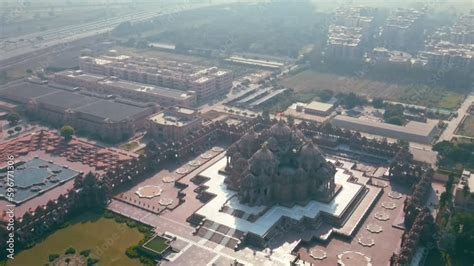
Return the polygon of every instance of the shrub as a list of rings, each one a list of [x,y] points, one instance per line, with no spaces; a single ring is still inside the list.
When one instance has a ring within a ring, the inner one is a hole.
[[[87,266],[90,266],[94,265],[99,262],[99,260],[94,258],[89,257],[87,260]]]
[[[146,242],[148,240],[151,239],[154,234],[154,232],[150,230],[144,233],[145,237],[144,238]]]
[[[25,249],[29,249],[34,247],[36,244],[36,243],[32,241],[33,242],[29,242],[25,245]]]
[[[140,257],[140,259],[139,259],[142,264],[146,266],[152,266],[156,264],[149,258],[145,257]]]
[[[118,223],[122,223],[126,222],[125,218],[121,216],[119,216],[119,215],[115,217],[115,221]]]
[[[128,220],[127,223],[127,224],[130,228],[134,228],[137,227],[137,223],[136,222],[132,220]]]
[[[139,227],[138,225],[138,229],[141,233],[145,233],[149,231],[149,228],[147,226],[141,225]]]
[[[65,251],[66,256],[67,255],[75,254],[76,252],[76,250],[74,248],[70,247]]]
[[[64,222],[66,223],[63,223],[59,225],[59,229],[62,229],[67,227],[71,224],[68,222]]]
[[[108,211],[107,210],[104,214],[104,217],[108,219],[110,219],[114,218],[114,214],[112,212]]]
[[[127,248],[126,252],[125,252],[128,257],[133,259],[134,258],[138,258],[139,256],[139,255],[136,250],[137,246],[132,246],[128,248]]]
[[[55,260],[61,256],[58,254],[50,254],[48,260],[49,258],[50,263],[51,262]]]
[[[84,250],[80,252],[80,255],[86,257],[88,257],[90,255],[91,251],[90,249],[86,249],[88,250]]]

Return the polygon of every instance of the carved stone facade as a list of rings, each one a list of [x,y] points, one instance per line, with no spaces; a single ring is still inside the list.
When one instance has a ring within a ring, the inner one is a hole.
[[[290,128],[285,122],[281,121],[268,128],[257,133],[252,129],[228,149],[227,156],[227,165],[225,170],[228,175],[226,182],[231,189],[238,191],[238,195],[241,202],[251,205],[270,205],[274,203],[290,206],[296,203],[304,204],[313,199],[326,201],[334,195],[336,186],[334,180],[336,169],[331,163],[327,162],[318,147],[312,142],[306,140],[304,136],[299,130]]]

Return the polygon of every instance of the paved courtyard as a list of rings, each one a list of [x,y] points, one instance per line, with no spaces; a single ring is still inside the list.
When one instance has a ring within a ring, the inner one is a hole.
[[[389,185],[384,188],[384,192],[368,215],[367,218],[355,234],[355,237],[350,240],[335,238],[331,239],[328,243],[320,243],[316,242],[303,245],[298,251],[301,257],[304,261],[318,265],[337,265],[339,258],[347,265],[377,265],[386,265],[388,260],[394,251],[396,253],[399,247],[403,230],[393,227],[403,221],[403,202],[408,191],[396,185],[393,186]],[[326,256],[318,259],[311,255],[312,251],[324,252]]]
[[[169,213],[181,213],[180,209],[185,209],[185,214],[177,220],[183,221],[191,215],[194,210],[202,206],[202,203],[195,198],[197,194],[193,191],[198,187],[191,179],[195,176],[210,163],[214,162],[216,157],[222,158],[223,154],[223,148],[215,146],[188,161],[184,162],[169,164],[163,170],[141,182],[130,189],[113,197],[116,199],[157,214],[161,213],[165,210],[174,210],[183,202],[178,198],[180,190],[184,196],[183,200],[186,201],[186,208],[180,208],[175,211]],[[184,189],[176,185],[177,183],[186,186]]]
[[[163,182],[163,179],[173,176],[177,182],[188,185],[181,191],[184,195],[184,201],[175,209],[169,208],[164,210],[159,214],[121,199],[114,199],[109,206],[110,210],[120,213],[156,228],[156,232],[160,234],[164,233],[178,238],[173,244],[180,252],[171,254],[163,265],[188,265],[192,259],[194,265],[228,265],[235,260],[250,265],[288,265],[295,257],[291,251],[296,251],[305,262],[317,265],[337,265],[338,260],[354,265],[384,265],[389,257],[398,249],[403,231],[392,226],[400,224],[403,220],[403,204],[407,191],[395,185],[392,187],[387,180],[376,178],[371,181],[383,190],[382,195],[377,199],[373,208],[369,210],[365,219],[355,231],[351,240],[341,239],[336,236],[331,238],[327,243],[313,242],[302,244],[300,248],[296,248],[302,236],[298,232],[290,231],[280,236],[272,242],[271,248],[261,249],[246,247],[236,252],[230,248],[194,234],[195,228],[188,223],[187,219],[205,204],[198,196],[197,189],[200,183],[194,179],[196,175],[216,162],[222,159],[225,153],[221,151],[217,152],[210,149],[197,156],[189,161],[160,172],[153,177],[137,185],[125,193],[143,201],[150,200],[146,198],[139,198],[136,192],[139,188],[149,185],[159,185],[162,190],[157,198],[151,198],[156,201],[163,195],[177,195],[178,188],[171,183]],[[380,174],[379,168],[359,165],[352,173],[358,182],[366,183],[370,180],[363,171]],[[181,175],[176,171],[185,167],[189,170]],[[190,163],[199,159],[202,163],[193,167]],[[342,162],[343,168],[350,168],[352,164],[347,162]],[[324,224],[320,230],[324,231]]]

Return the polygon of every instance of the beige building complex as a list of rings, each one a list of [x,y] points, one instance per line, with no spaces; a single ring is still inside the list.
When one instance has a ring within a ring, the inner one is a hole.
[[[187,108],[179,107],[172,107],[172,108],[151,116],[147,120],[147,125],[146,125],[148,132],[155,137],[169,139],[174,140],[178,140],[182,139],[187,135],[193,131],[198,130],[202,125],[202,119],[199,114],[197,110]]]
[[[341,115],[338,115],[331,120],[331,124],[335,125],[335,126],[352,130],[364,132],[369,134],[413,142],[430,144],[432,142],[434,137],[439,133],[439,130],[436,121],[429,121],[428,123],[424,123],[412,121],[408,122],[405,126],[400,126],[381,122]]]
[[[329,32],[326,51],[326,56],[334,58],[345,59],[354,59],[362,56],[361,44],[368,39],[368,37],[373,30],[373,19],[371,8],[353,7],[351,8],[342,8],[336,11],[334,18],[334,23],[329,26]]]
[[[134,104],[85,95],[78,92],[58,89],[47,85],[41,85],[28,82],[22,82],[10,85],[0,90],[0,98],[15,102],[22,106],[31,118],[42,120],[54,126],[60,127],[64,125],[70,125],[79,130],[112,142],[120,141],[134,135],[137,130],[144,128],[146,118],[155,111],[153,107],[146,106],[145,104]]]
[[[208,68],[188,63],[152,58],[135,57],[124,55],[113,55],[109,56],[92,57],[86,56],[80,57],[79,65],[81,70],[85,72],[109,76],[115,76],[121,79],[160,86],[180,90],[188,90],[196,92],[198,102],[203,102],[224,94],[231,90],[233,79],[233,72],[226,70],[222,70],[216,67],[212,67]]]
[[[196,94],[192,91],[184,91],[139,83],[129,81],[121,80],[114,76],[108,77],[102,75],[85,73],[79,70],[80,71],[64,71],[56,73],[53,80],[57,83],[75,87],[80,87],[90,91],[106,94],[118,95],[135,100],[146,102],[153,102],[165,107],[177,105],[191,107],[196,105]]]

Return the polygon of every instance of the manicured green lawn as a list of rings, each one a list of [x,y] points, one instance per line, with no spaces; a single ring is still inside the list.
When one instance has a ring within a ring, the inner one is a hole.
[[[48,254],[64,254],[65,250],[69,247],[75,248],[77,253],[83,250],[91,249],[91,257],[99,259],[99,265],[140,265],[139,261],[129,259],[125,254],[126,249],[142,240],[144,235],[136,229],[131,229],[125,224],[118,224],[112,219],[107,219],[88,214],[72,222],[70,226],[60,229],[32,248],[21,252],[16,256],[14,262],[7,265],[43,265],[48,263]]]
[[[146,243],[145,247],[149,248],[157,252],[157,253],[161,253],[169,247],[169,246],[170,245],[166,244],[166,240],[158,236],[154,238],[150,241],[151,242]]]

